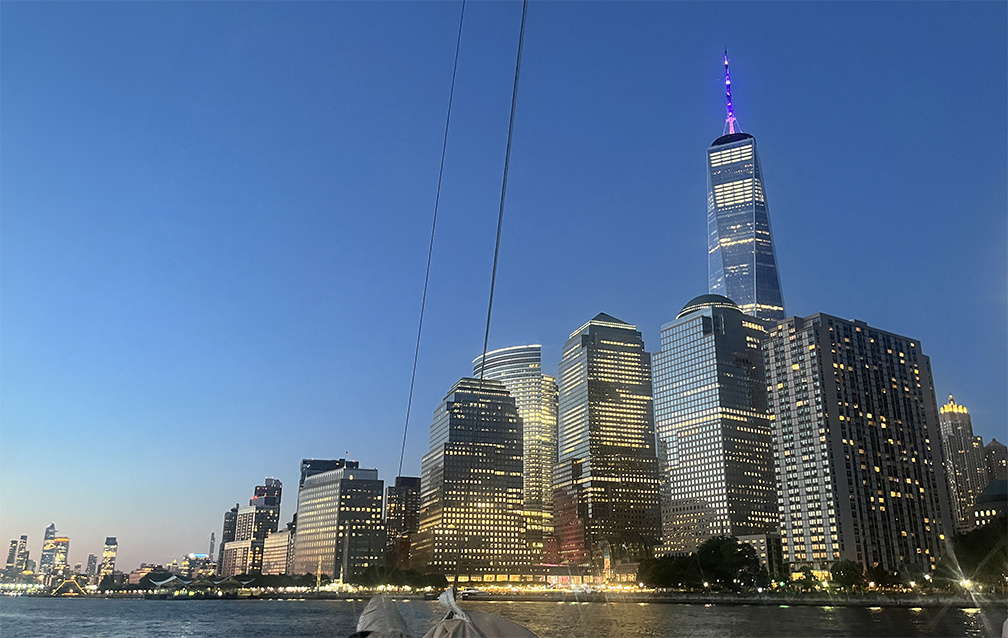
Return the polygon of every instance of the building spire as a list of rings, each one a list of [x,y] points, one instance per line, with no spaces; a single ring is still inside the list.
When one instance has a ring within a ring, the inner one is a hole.
[[[737,124],[733,109],[731,98],[731,87],[729,71],[729,63],[726,48],[724,54],[725,76],[726,99],[727,115],[723,134],[728,133],[732,134],[736,133],[736,127],[740,133],[741,129]]]

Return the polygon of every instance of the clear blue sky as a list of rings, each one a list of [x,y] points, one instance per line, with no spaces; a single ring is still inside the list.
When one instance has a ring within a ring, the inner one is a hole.
[[[459,10],[458,3],[33,3],[6,1],[0,7],[0,379],[0,542],[27,532],[34,559],[49,521],[71,537],[71,562],[85,562],[109,534],[119,537],[122,570],[206,548],[225,511],[268,475],[284,481],[283,523],[294,511],[299,460],[350,455],[391,481],[397,469]],[[706,287],[705,149],[723,130],[722,49],[731,57],[734,105],[741,125],[759,141],[785,299],[790,314],[830,313],[917,338],[931,358],[939,404],[953,392],[985,440],[1006,433],[1008,84],[1006,3],[559,3],[533,2],[529,9],[491,347],[542,342],[546,371],[554,373],[567,334],[601,311],[639,325],[649,350],[657,350],[659,327]],[[405,472],[418,474],[432,411],[481,350],[521,4],[477,2],[468,4]]]

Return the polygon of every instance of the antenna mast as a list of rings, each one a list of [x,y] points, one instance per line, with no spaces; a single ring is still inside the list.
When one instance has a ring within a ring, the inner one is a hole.
[[[737,125],[736,119],[734,114],[731,96],[731,85],[729,71],[729,63],[726,48],[724,54],[725,80],[727,116],[724,129],[722,134],[728,133],[733,134],[737,132],[741,132],[741,127]]]

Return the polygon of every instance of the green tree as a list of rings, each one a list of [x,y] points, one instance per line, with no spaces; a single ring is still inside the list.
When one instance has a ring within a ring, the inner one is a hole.
[[[864,582],[864,571],[861,563],[848,559],[844,559],[833,564],[830,570],[832,581],[841,587],[848,588],[853,588],[863,586]]]

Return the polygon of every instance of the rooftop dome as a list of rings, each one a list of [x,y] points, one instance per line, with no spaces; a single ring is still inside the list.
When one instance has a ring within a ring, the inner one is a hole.
[[[688,302],[682,309],[676,318],[680,318],[685,315],[707,307],[718,308],[729,308],[739,310],[738,305],[730,299],[724,296],[716,294],[704,294],[696,297]]]

